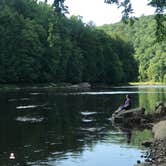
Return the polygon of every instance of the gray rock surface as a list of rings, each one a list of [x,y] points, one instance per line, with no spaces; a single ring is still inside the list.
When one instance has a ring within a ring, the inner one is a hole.
[[[162,120],[164,121],[161,121],[154,125],[154,126],[152,130],[152,131],[154,134],[154,138],[157,139],[166,139],[166,120]]]

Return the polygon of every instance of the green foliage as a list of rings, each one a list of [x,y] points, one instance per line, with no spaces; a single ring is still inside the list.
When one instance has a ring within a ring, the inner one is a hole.
[[[134,81],[137,75],[137,64],[132,56],[134,49],[130,43],[122,39],[111,37],[101,30],[99,30],[92,24],[84,24],[81,17],[72,16],[69,20],[64,15],[54,11],[55,7],[58,11],[58,6],[51,6],[44,2],[37,3],[35,0],[4,0],[0,2],[0,79],[0,83],[21,83],[36,82],[40,83],[45,82],[65,82],[78,83],[84,81],[106,83],[113,84],[111,83]],[[54,2],[61,7],[63,7],[59,0]]]
[[[156,102],[159,101],[165,101],[166,99],[166,89],[162,88],[164,89],[151,88],[147,89],[148,88],[141,88],[141,87],[137,90],[140,91],[141,91],[145,93],[140,93],[139,96],[139,105],[141,105],[144,109],[145,107],[146,112],[145,110],[145,114],[153,114],[155,111]]]
[[[62,13],[60,14],[64,13],[68,13],[68,9],[67,11],[68,7],[64,5],[64,1],[66,0],[54,0],[53,5],[54,8],[57,13]]]
[[[164,0],[149,0],[149,1],[148,5],[152,5],[151,6],[156,8],[155,14],[156,25],[155,23],[156,28],[155,32],[157,40],[157,42],[159,42],[166,41],[166,17],[164,16],[164,12],[166,8],[166,1]],[[130,23],[131,25],[135,23],[136,18],[131,16],[132,12],[133,14],[132,4],[131,0],[122,0],[124,1],[116,0],[104,0],[105,3],[111,4],[115,4],[119,7],[117,8],[121,7],[123,8],[122,15],[122,21],[126,23]]]
[[[112,36],[119,36],[124,39],[122,40],[128,41],[128,42],[133,44],[135,52],[134,55],[139,64],[139,80],[142,81],[149,81],[164,82],[166,71],[166,41],[159,42],[161,43],[156,42],[156,23],[154,16],[147,16],[149,17],[142,16],[139,20],[134,23],[134,26],[125,25],[121,22],[113,25],[105,25],[101,27],[100,28]],[[122,60],[124,64],[124,62],[126,61]],[[131,71],[132,72],[127,72],[129,73],[133,72]],[[128,64],[130,63],[125,63]]]

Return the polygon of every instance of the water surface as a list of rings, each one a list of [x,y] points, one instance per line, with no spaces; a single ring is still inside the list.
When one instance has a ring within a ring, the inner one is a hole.
[[[13,91],[0,91],[0,103],[1,107],[0,114],[0,165],[30,165],[35,166],[39,165],[66,166],[94,166],[99,165],[108,166],[112,165],[125,166],[133,166],[137,160],[144,160],[139,156],[144,155],[145,151],[140,145],[140,142],[144,139],[151,137],[150,131],[141,131],[125,129],[122,130],[117,127],[111,125],[111,115],[116,108],[123,103],[126,94],[130,94],[132,99],[132,107],[136,107],[141,106],[146,108],[146,112],[149,113],[153,111],[156,101],[166,100],[166,86],[125,86],[121,87],[113,87],[109,89],[95,89],[91,91],[81,92],[74,92],[68,91],[58,92],[53,89],[21,89]],[[9,156],[11,152],[15,152],[16,160],[12,161],[9,160]]]

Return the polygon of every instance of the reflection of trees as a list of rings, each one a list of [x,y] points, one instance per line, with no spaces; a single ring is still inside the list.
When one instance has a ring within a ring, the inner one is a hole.
[[[12,104],[10,109],[15,111],[11,112],[8,112],[9,117],[7,122],[5,121],[7,118],[3,121],[5,127],[0,128],[0,131],[4,138],[4,140],[0,139],[1,149],[1,155],[0,165],[6,164],[8,156],[11,152],[15,153],[17,159],[16,162],[22,165],[38,163],[42,162],[46,162],[50,159],[59,160],[67,155],[68,152],[79,155],[83,152],[85,147],[93,148],[94,144],[99,140],[103,139],[105,135],[107,128],[110,124],[108,120],[107,121],[108,115],[107,111],[109,107],[109,98],[86,96],[73,96],[63,95],[47,94],[45,97],[33,96],[32,100],[34,100],[30,102],[39,104],[44,102],[48,103],[47,106],[39,109],[31,109],[20,112],[14,110],[19,103]],[[39,113],[41,116],[45,117],[45,121],[41,123],[36,124],[24,123],[20,123],[13,120],[17,116],[21,114],[26,116],[30,114],[34,115]],[[82,115],[81,112],[97,112],[94,114],[86,115]],[[84,122],[83,119],[93,119],[89,122]],[[7,152],[4,155],[3,152]]]
[[[140,93],[139,96],[139,104],[140,106],[145,108],[146,109],[146,113],[150,113],[154,111],[155,109],[155,105],[157,101],[165,101],[166,99],[166,89],[164,88],[148,88],[144,89],[140,88],[139,91],[143,91],[146,93]],[[151,93],[151,92],[155,92],[156,93]]]
[[[117,133],[118,135],[118,140],[120,140],[116,143],[122,143],[120,144],[128,143],[133,146],[141,146],[141,144],[142,142],[151,138],[152,138],[152,134],[151,130],[147,129],[145,129],[143,130],[130,127],[127,127],[129,128],[123,126],[123,124],[115,125],[114,123],[114,129]],[[115,134],[110,134],[109,138],[110,138],[111,141],[116,140],[117,140],[117,135]],[[120,133],[119,135],[118,133],[119,131]]]
[[[50,91],[44,92],[44,94],[31,96],[29,91],[12,93],[10,98],[18,99],[12,103],[6,101],[10,96],[0,96],[0,101],[3,114],[1,114],[0,129],[1,134],[0,141],[1,148],[0,155],[0,165],[5,165],[9,156],[9,153],[14,152],[18,163],[25,166],[27,162],[35,163],[46,162],[50,159],[57,160],[68,158],[69,151],[72,155],[77,156],[81,155],[85,148],[86,147],[93,149],[93,148],[97,141],[105,139],[105,138],[116,143],[125,143],[130,141],[130,135],[131,137],[131,145],[137,144],[142,137],[146,138],[149,132],[142,133],[140,132],[121,130],[124,131],[120,136],[115,133],[109,133],[108,130],[112,132],[115,130],[107,119],[111,116],[111,113],[124,101],[125,94],[121,95],[69,95],[65,93]],[[155,94],[156,95],[150,94],[131,94],[132,100],[132,107],[138,106],[138,100],[140,106],[149,106],[149,102],[155,103],[157,100],[166,98],[165,93]],[[25,115],[30,115],[34,116],[39,114],[46,119],[41,123],[36,124],[20,123],[13,120],[18,116]],[[16,106],[21,105],[41,105],[46,103],[46,106],[38,108],[20,111],[16,110]],[[22,97],[25,98],[29,96],[30,100],[21,102],[19,99]],[[81,112],[94,112],[94,114],[85,115]],[[164,90],[159,90],[160,92],[164,92]],[[83,120],[91,120],[88,122]],[[116,142],[118,138],[120,142]]]
[[[137,129],[133,130],[132,131],[131,144],[133,145],[140,146],[142,142],[151,138],[152,138],[152,134],[151,130],[146,129],[142,131],[141,131]]]

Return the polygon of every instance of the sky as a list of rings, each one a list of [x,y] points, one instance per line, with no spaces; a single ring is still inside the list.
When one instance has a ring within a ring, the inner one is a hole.
[[[93,21],[98,27],[98,25],[109,24],[113,23],[118,22],[121,20],[122,15],[121,13],[122,9],[117,9],[117,6],[115,5],[106,4],[105,5],[104,0],[66,0],[65,3],[69,8],[70,17],[70,15],[74,15],[78,16],[78,15],[83,17],[83,22],[88,23],[86,22]],[[150,15],[154,13],[155,9],[149,6],[147,6],[148,0],[131,0],[133,6],[134,12],[134,16],[138,17],[142,15]],[[48,0],[49,4],[50,3],[54,0]]]

